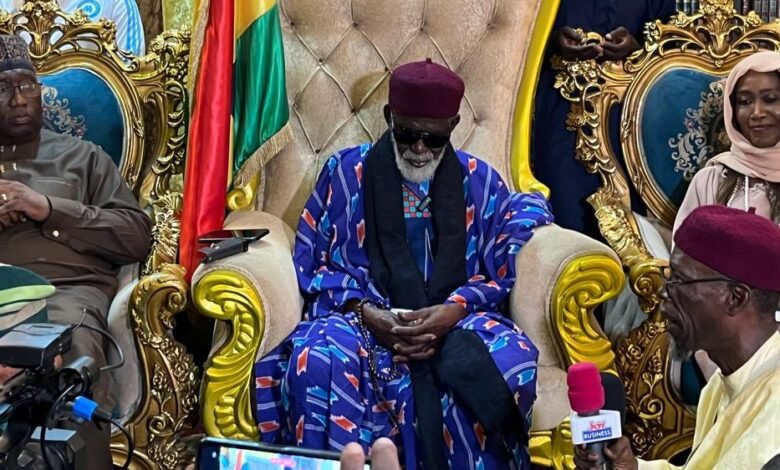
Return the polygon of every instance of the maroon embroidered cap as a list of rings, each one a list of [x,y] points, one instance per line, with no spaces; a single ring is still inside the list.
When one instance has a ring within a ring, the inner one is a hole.
[[[435,63],[430,58],[424,61],[414,62],[400,66],[394,70],[391,76],[389,86],[389,104],[395,113],[404,117],[419,118],[444,119],[452,118],[458,114],[465,87],[463,80],[456,73],[445,67]]]
[[[770,291],[780,291],[780,227],[768,219],[749,212],[717,205],[699,207],[690,213],[675,234],[674,239],[676,246],[689,256],[716,271],[737,281],[742,282],[752,287]]]

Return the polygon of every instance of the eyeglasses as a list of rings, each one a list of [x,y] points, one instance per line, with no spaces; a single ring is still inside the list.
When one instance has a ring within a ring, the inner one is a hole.
[[[433,134],[424,132],[415,131],[401,127],[393,126],[393,132],[396,142],[400,144],[410,146],[421,140],[427,148],[440,148],[445,146],[450,140],[450,135]]]
[[[23,97],[31,98],[39,96],[41,92],[41,84],[34,81],[24,81],[18,85],[0,84],[0,99],[6,100],[12,98],[15,94],[15,90],[18,88]]]
[[[705,278],[684,280],[677,277],[667,268],[664,272],[665,281],[664,288],[668,295],[672,289],[682,285],[715,282],[724,282],[732,284],[739,284],[739,282],[726,278]]]

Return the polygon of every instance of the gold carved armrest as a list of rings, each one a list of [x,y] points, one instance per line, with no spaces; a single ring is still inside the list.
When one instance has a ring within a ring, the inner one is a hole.
[[[180,437],[181,431],[187,427],[187,419],[197,404],[197,392],[198,370],[183,345],[173,339],[172,331],[175,324],[174,317],[186,308],[188,296],[188,287],[184,277],[184,269],[177,265],[165,265],[157,271],[142,278],[132,292],[128,310],[132,330],[142,373],[143,393],[140,402],[126,426],[134,438],[135,450],[133,458],[134,468],[145,469],[174,469],[187,462],[188,456]],[[127,454],[127,448],[124,436],[117,433],[112,436],[111,450],[114,462],[124,462]]]
[[[512,318],[529,336],[539,350],[537,391],[530,445],[532,462],[536,465],[557,468],[573,468],[571,436],[568,420],[569,409],[566,381],[566,369],[573,363],[588,361],[596,363],[600,369],[614,371],[615,356],[610,342],[602,331],[593,315],[595,307],[618,294],[623,288],[625,276],[616,254],[603,244],[578,233],[553,225],[536,229],[534,236],[521,250],[516,262],[517,281],[511,295]]]
[[[533,238],[520,252],[517,259],[517,281],[511,297],[512,314],[515,322],[531,335],[531,339],[536,342],[549,337],[553,340],[550,350],[542,353],[543,359],[564,369],[574,362],[593,361],[603,370],[614,370],[614,355],[609,341],[604,334],[592,314],[595,307],[618,294],[623,287],[624,276],[620,262],[614,252],[603,244],[578,233],[553,225],[537,229]]]
[[[217,320],[213,349],[205,371],[201,391],[203,424],[209,436],[257,440],[258,432],[251,407],[254,386],[252,382],[253,368],[256,361],[280,343],[289,335],[300,320],[303,302],[299,293],[291,253],[292,242],[290,229],[280,220],[272,215],[259,212],[235,212],[226,220],[226,228],[269,228],[269,235],[252,245],[247,252],[200,267],[193,278],[193,299],[200,312]]]

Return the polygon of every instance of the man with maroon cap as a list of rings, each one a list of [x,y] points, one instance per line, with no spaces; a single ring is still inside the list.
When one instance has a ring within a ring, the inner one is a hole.
[[[513,194],[491,166],[451,146],[449,137],[456,126],[465,84],[457,74],[429,60],[404,65],[393,71],[385,116],[389,128],[377,142],[344,150],[329,158],[305,207],[298,228],[294,259],[300,288],[306,300],[306,318],[288,339],[255,366],[257,418],[263,441],[340,451],[348,442],[358,442],[367,450],[376,439],[387,436],[395,442],[407,468],[503,468],[531,466],[527,450],[531,408],[536,396],[536,348],[502,311],[515,280],[515,258],[535,227],[553,222],[545,198],[539,194]]]
[[[780,451],[780,337],[776,316],[780,299],[780,229],[770,220],[752,213],[720,206],[701,206],[692,212],[675,234],[675,245],[670,262],[670,274],[666,282],[662,308],[668,320],[669,331],[678,345],[689,351],[704,350],[719,368],[703,390],[698,408],[692,453],[683,469],[760,469]],[[665,461],[642,461],[635,458],[625,436],[604,452],[617,469],[660,469],[677,468]],[[597,468],[597,457],[577,447],[575,461],[579,469]]]

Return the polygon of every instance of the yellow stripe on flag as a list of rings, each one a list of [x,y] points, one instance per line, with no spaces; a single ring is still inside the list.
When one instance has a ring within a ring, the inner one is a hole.
[[[235,38],[237,39],[248,29],[253,22],[259,18],[276,5],[276,0],[236,0],[235,7],[235,26],[234,24]]]

